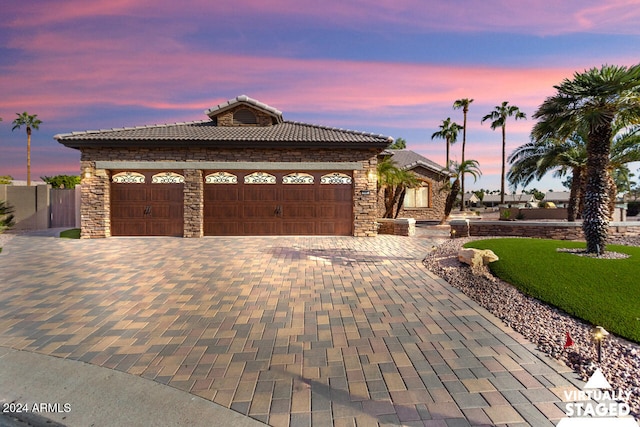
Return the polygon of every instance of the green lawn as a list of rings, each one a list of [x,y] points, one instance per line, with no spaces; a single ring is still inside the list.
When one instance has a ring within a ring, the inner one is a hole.
[[[525,293],[559,308],[589,323],[602,326],[609,331],[633,341],[640,343],[640,247],[609,245],[606,250],[625,253],[631,256],[625,259],[602,259],[583,257],[567,253],[556,252],[556,248],[585,248],[585,243],[553,240],[502,238],[469,242],[464,246],[482,249],[491,249],[501,259],[489,266],[495,275],[512,284]]]
[[[60,238],[80,239],[80,229],[71,229],[60,232]]]

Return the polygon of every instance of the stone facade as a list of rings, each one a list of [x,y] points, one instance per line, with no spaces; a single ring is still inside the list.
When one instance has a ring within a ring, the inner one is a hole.
[[[397,218],[413,218],[417,220],[424,220],[439,221],[443,218],[447,192],[441,190],[445,183],[442,175],[421,166],[410,169],[413,172],[429,187],[429,203],[427,207],[409,208],[402,207]],[[378,203],[378,218],[382,218],[385,210],[383,196],[380,191]]]
[[[312,163],[317,162],[357,162],[361,164],[361,169],[353,170],[353,236],[377,236],[376,214],[377,210],[375,170],[377,166],[377,149],[267,149],[249,148],[245,149],[185,147],[163,148],[101,147],[103,148],[82,148],[81,153],[82,191],[81,221],[83,238],[95,238],[110,237],[110,189],[111,171],[106,169],[96,169],[96,162],[105,161],[132,162],[256,162],[264,163],[262,170],[269,170],[268,162]],[[175,170],[181,170],[185,178],[184,193],[184,237],[201,237],[203,233],[203,170],[197,169],[165,168]],[[149,169],[159,169],[150,164]]]
[[[111,236],[110,211],[110,174],[104,169],[96,170],[94,161],[83,159],[81,162],[81,175],[82,179],[81,186],[81,238],[102,238]]]
[[[378,229],[378,234],[386,234],[402,236],[414,236],[416,232],[416,223],[415,219],[411,218],[403,218],[399,219],[378,219],[379,226]]]
[[[197,238],[203,236],[204,202],[203,200],[204,192],[203,174],[202,170],[184,170],[185,179],[184,190],[184,237],[190,237]]]

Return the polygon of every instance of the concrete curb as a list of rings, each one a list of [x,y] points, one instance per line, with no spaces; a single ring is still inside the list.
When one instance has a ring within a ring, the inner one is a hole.
[[[0,347],[0,409],[8,409],[9,403],[24,404],[31,414],[47,418],[70,427],[77,426],[222,426],[256,427],[264,424],[194,395],[136,376],[76,361]],[[38,412],[33,411],[35,403],[37,410],[44,409]]]

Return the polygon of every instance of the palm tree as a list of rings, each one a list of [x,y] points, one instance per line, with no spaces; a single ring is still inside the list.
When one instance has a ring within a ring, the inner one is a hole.
[[[508,182],[513,186],[521,185],[525,187],[535,179],[540,179],[553,169],[555,177],[563,177],[569,173],[572,175],[567,216],[567,221],[575,221],[578,211],[583,185],[584,172],[586,165],[586,151],[583,141],[577,133],[572,138],[562,141],[554,139],[528,143],[517,148],[508,158],[508,162],[512,165],[507,175]]]
[[[407,188],[413,188],[420,185],[420,181],[414,173],[398,168],[391,159],[386,159],[379,162],[377,167],[378,185],[378,194],[384,190],[384,199],[385,209],[384,218],[397,218],[402,207]]]
[[[506,122],[508,117],[514,117],[515,120],[522,119],[526,119],[526,114],[520,111],[520,109],[516,106],[510,106],[506,100],[500,105],[495,107],[494,111],[484,116],[481,121],[482,124],[487,120],[492,120],[491,125],[491,129],[501,128],[502,132],[502,157],[501,180],[501,199],[500,203],[504,204],[505,186],[506,148]]]
[[[525,187],[535,179],[540,179],[550,171],[554,171],[554,177],[563,177],[568,174],[572,175],[568,211],[568,221],[574,221],[582,210],[585,190],[585,179],[587,160],[587,134],[585,129],[581,129],[563,141],[553,138],[530,142],[516,149],[508,158],[511,167],[507,175],[508,180],[513,186],[521,185]],[[618,187],[612,179],[621,170],[628,170],[626,164],[640,160],[640,126],[635,128],[619,130],[613,139],[610,153],[609,170],[610,175],[608,191],[613,195],[614,203],[609,206],[612,215],[615,205],[615,197]]]
[[[458,109],[462,108],[463,112],[463,136],[461,158],[461,163],[465,162],[466,135],[467,125],[467,117],[469,106],[475,99],[464,98],[454,101],[453,106],[454,109]],[[464,182],[464,174],[461,181],[461,211],[464,211],[465,207],[464,198],[465,189]]]
[[[588,135],[587,142],[586,189],[583,219],[583,229],[587,243],[587,252],[600,255],[604,252],[608,233],[609,215],[608,172],[611,144],[615,123],[622,127],[640,123],[640,64],[631,67],[606,65],[574,74],[573,79],[566,79],[556,86],[557,94],[546,99],[536,112],[533,117],[539,120],[532,130],[532,137],[537,140],[545,138],[549,135],[569,135],[582,124],[586,127]]]
[[[406,140],[403,138],[399,137],[391,144],[386,148],[390,149],[406,149]]]
[[[450,190],[445,202],[445,208],[443,222],[446,221],[452,210],[457,197],[461,189],[461,182],[465,174],[473,175],[475,181],[482,174],[480,170],[478,161],[470,159],[460,163],[452,162],[451,170],[446,172],[452,173],[454,180],[450,187]]]
[[[431,139],[444,139],[446,142],[446,164],[445,168],[449,170],[450,160],[450,145],[455,143],[457,140],[458,133],[462,128],[458,123],[450,121],[452,119],[448,117],[447,119],[443,120],[441,125],[439,127],[439,131],[432,134]]]
[[[22,126],[26,126],[27,140],[27,186],[31,186],[31,138],[32,128],[38,130],[39,126],[42,122],[41,120],[37,119],[37,115],[29,115],[26,111],[21,114],[17,113],[15,114],[19,117],[13,121],[13,125],[12,131],[21,128]]]

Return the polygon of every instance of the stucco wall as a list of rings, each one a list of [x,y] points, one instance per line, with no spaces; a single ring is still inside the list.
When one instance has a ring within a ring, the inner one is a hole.
[[[34,229],[47,229],[50,224],[50,186],[46,185],[24,186],[0,185],[0,200],[3,200],[14,209],[14,220],[15,224],[14,229],[19,230]]]

